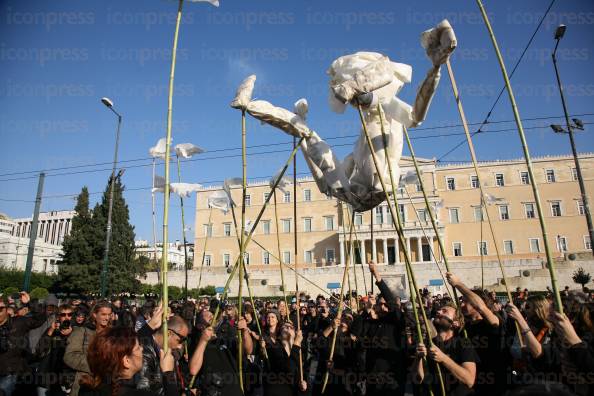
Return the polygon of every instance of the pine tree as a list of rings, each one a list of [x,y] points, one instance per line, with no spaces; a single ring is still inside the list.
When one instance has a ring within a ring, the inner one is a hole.
[[[574,282],[580,284],[583,289],[585,285],[590,282],[591,278],[590,274],[585,272],[585,270],[581,267],[579,267],[574,273],[572,277],[574,281]]]
[[[112,218],[112,230],[108,264],[107,281],[108,295],[123,292],[136,292],[140,287],[140,283],[137,277],[145,274],[145,262],[135,258],[135,247],[134,243],[135,237],[134,228],[129,221],[129,210],[123,196],[124,189],[119,174],[115,179]],[[103,195],[101,204],[97,204],[93,210],[93,228],[97,238],[102,241],[94,253],[100,256],[99,264],[93,274],[97,281],[97,289],[99,289],[103,260],[108,212],[110,187],[109,182]]]
[[[75,208],[76,213],[72,220],[72,227],[69,235],[64,238],[62,260],[58,263],[59,273],[58,283],[60,290],[72,292],[88,292],[94,289],[88,269],[95,265],[96,259],[93,247],[94,243],[90,239],[92,231],[92,214],[89,210],[89,194],[86,185],[79,194]]]

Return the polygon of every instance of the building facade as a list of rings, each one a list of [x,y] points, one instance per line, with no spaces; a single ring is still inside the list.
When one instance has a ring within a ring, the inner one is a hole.
[[[481,199],[475,172],[471,163],[439,165],[432,159],[419,159],[423,182],[444,243],[445,253],[450,262],[475,263],[481,260],[497,260],[497,252],[503,260],[544,259],[544,247],[536,208],[524,159],[480,162],[479,169],[488,204],[481,208]],[[401,264],[404,260],[404,251],[392,224],[391,214],[385,202],[371,211],[352,215],[345,205],[320,193],[312,178],[298,179],[296,197],[292,185],[285,191],[276,190],[276,201],[272,198],[261,219],[246,252],[245,261],[253,268],[278,268],[279,259],[292,266],[296,262],[301,267],[323,267],[343,264],[350,253],[357,264],[371,260],[381,264]],[[533,158],[535,177],[539,187],[543,214],[548,230],[550,249],[558,258],[570,253],[587,253],[591,248],[573,159],[570,155]],[[207,187],[197,193],[195,229],[197,254],[194,259],[194,268],[200,268],[204,251],[204,267],[231,267],[239,252],[233,214],[207,207],[207,197],[221,187]],[[397,192],[398,208],[403,219],[405,243],[413,263],[427,263],[442,259],[419,184],[413,183],[399,187]],[[268,181],[249,183],[246,201],[246,222],[254,222],[270,190]],[[591,198],[594,187],[594,153],[580,155],[580,162],[587,191]],[[238,206],[235,220],[240,227],[241,188],[234,188],[231,195]],[[402,175],[414,169],[410,158],[403,156],[400,163]],[[354,220],[354,234],[349,233],[350,219]],[[293,202],[297,198],[297,217],[293,212]],[[297,253],[294,248],[294,232],[297,232]],[[495,239],[491,234],[488,218],[491,222]]]
[[[150,260],[159,262],[162,258],[162,244],[158,242],[155,249],[155,246],[151,246],[147,240],[137,240],[135,243],[135,253],[137,257],[142,256],[146,257]],[[184,270],[184,255],[185,257],[184,245],[179,240],[172,243],[169,243],[168,254],[167,258],[169,265],[172,270]],[[188,261],[193,263],[194,257],[194,245],[187,243],[187,249]]]
[[[57,273],[57,262],[62,258],[62,244],[65,236],[69,235],[74,211],[52,211],[50,212],[42,212],[39,216],[38,233],[35,245],[32,270],[36,272]],[[25,270],[32,225],[32,218],[11,219],[5,215],[0,215],[0,267],[10,269]]]

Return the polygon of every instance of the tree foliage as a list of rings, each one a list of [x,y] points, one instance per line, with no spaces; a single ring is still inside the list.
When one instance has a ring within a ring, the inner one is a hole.
[[[110,183],[108,182],[100,202],[95,205],[93,209],[89,211],[89,196],[87,188],[83,187],[76,204],[71,233],[64,241],[62,259],[59,263],[59,284],[61,291],[80,293],[91,293],[100,291],[100,281],[103,265],[110,190]],[[115,294],[123,292],[137,292],[140,287],[139,276],[146,274],[147,260],[143,258],[136,258],[134,242],[135,237],[134,228],[129,221],[129,210],[123,196],[124,188],[118,175],[114,180],[114,193],[112,217],[112,230],[108,263],[107,280],[108,294]]]
[[[591,281],[591,277],[589,273],[586,273],[584,269],[580,266],[574,273],[572,277],[572,278],[574,282],[579,284],[583,287],[588,283]]]

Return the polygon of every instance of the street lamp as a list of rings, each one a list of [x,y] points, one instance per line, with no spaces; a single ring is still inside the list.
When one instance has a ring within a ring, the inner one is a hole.
[[[556,53],[560,40],[564,36],[566,29],[566,25],[560,25],[556,28],[554,39],[557,41],[553,52],[552,53],[552,59],[555,71],[565,118],[567,131],[568,134],[576,168],[576,172],[586,219],[591,246],[591,249],[594,249],[594,229],[591,216],[588,199],[585,188],[573,135],[573,128],[579,129],[583,129],[583,123],[578,119],[574,119],[576,126],[572,125],[570,121],[563,90],[557,65]],[[559,125],[550,125],[558,133],[558,127],[563,130]]]
[[[107,286],[107,279],[109,256],[109,252],[112,229],[112,215],[113,207],[114,189],[116,174],[117,159],[122,116],[114,109],[112,101],[106,97],[101,98],[101,102],[115,114],[118,118],[115,147],[112,171],[110,179],[110,191],[108,209],[108,214],[106,230],[106,238],[103,262],[103,266],[101,274],[101,296],[106,298]],[[121,172],[117,174],[121,177]]]

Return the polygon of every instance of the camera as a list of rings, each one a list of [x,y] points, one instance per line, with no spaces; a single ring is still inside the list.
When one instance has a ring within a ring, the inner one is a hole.
[[[71,327],[71,321],[69,320],[64,320],[64,321],[60,323],[60,325],[59,330],[63,330],[67,329]]]

